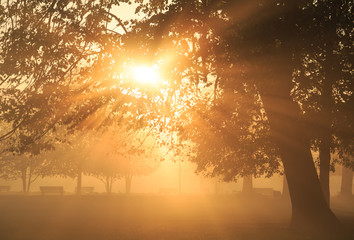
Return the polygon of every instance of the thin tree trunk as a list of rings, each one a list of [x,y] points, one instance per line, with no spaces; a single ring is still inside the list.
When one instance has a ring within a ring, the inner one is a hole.
[[[113,177],[110,177],[110,184],[109,189],[109,193],[112,193]]]
[[[23,193],[26,193],[26,189],[27,183],[26,184],[27,177],[27,173],[26,175],[27,171],[27,168],[25,168],[25,169],[21,171],[22,177],[21,175],[22,185],[23,190],[22,188]]]
[[[132,175],[128,174],[130,175],[126,175],[125,177],[126,189],[126,194],[130,194],[131,190]]]
[[[112,181],[110,177],[110,176],[107,175],[106,178],[105,187],[106,185],[106,192],[109,194],[111,194],[112,185]]]
[[[354,175],[352,170],[343,166],[342,169],[341,187],[340,195],[344,197],[348,197],[352,195],[353,179],[353,175]]]
[[[79,195],[81,194],[82,182],[82,172],[80,167],[78,171],[77,182],[77,192],[75,192]]]
[[[246,175],[248,176],[244,176],[243,179],[242,193],[245,194],[251,194],[253,191],[253,180],[252,175]]]
[[[105,184],[106,192],[109,193],[109,179],[107,175],[106,178],[104,182]]]
[[[29,172],[28,176],[27,187],[26,192],[28,193],[29,192],[32,180],[32,169],[33,168],[29,167]]]
[[[28,178],[26,192],[28,193],[30,190],[31,183],[31,179],[32,177],[30,173]]]

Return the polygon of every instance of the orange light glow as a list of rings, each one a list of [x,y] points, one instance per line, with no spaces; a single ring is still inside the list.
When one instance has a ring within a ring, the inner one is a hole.
[[[132,73],[134,80],[135,80],[140,83],[146,85],[157,85],[161,83],[162,82],[161,79],[158,69],[155,65],[153,66],[149,66],[144,65],[140,66],[137,66],[132,68]]]

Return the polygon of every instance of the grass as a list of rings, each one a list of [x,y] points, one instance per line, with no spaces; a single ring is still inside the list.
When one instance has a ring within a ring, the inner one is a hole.
[[[239,195],[211,196],[172,196],[150,195],[133,195],[129,196],[121,195],[108,196],[102,195],[72,196],[8,196],[2,195],[0,199],[0,239],[43,240],[84,240],[149,239],[214,240],[290,240],[313,239],[307,236],[301,236],[297,233],[287,228],[290,218],[290,203],[283,200],[263,197],[253,198],[246,198]],[[349,228],[354,229],[354,208],[345,208],[340,201],[336,206],[341,217]],[[344,204],[348,207],[348,201]]]

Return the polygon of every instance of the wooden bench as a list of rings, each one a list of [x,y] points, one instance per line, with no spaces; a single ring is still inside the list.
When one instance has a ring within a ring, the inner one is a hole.
[[[9,192],[10,188],[10,186],[6,186],[2,185],[0,187],[0,193],[2,193]]]
[[[64,191],[63,186],[40,186],[40,190],[42,194],[42,195],[49,194],[58,194],[63,195],[64,193]]]
[[[253,192],[256,193],[267,196],[273,196],[273,188],[253,188]]]
[[[84,186],[86,187],[81,187],[81,194],[90,194],[94,193],[94,187],[90,186]],[[77,193],[77,188],[75,188],[75,192]]]
[[[273,188],[253,188],[253,192],[256,193],[266,196],[278,198],[281,196],[281,193],[278,191],[273,190]]]

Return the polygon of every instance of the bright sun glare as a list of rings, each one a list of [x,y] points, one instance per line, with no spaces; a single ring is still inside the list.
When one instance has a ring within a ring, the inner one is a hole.
[[[155,85],[159,84],[161,81],[160,75],[157,67],[155,66],[137,66],[132,68],[132,71],[134,79],[140,83],[144,84]]]

